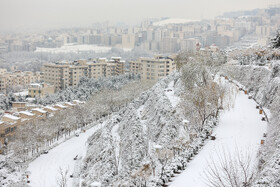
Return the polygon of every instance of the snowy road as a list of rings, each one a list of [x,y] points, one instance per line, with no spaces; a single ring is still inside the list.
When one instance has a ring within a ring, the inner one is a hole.
[[[68,177],[67,187],[72,186],[73,182],[72,178],[69,177],[74,171],[75,163],[78,161],[73,159],[77,154],[79,157],[85,155],[87,150],[87,146],[86,144],[87,140],[97,129],[101,127],[101,125],[97,125],[83,133],[80,134],[79,137],[74,137],[68,140],[49,151],[49,154],[42,155],[29,164],[27,171],[31,171],[30,178],[30,186],[35,187],[58,187],[57,181],[59,174],[59,167],[64,171],[69,170],[67,178]]]
[[[185,171],[184,171],[178,176],[174,178],[170,186],[173,187],[202,187],[206,186],[205,181],[205,172],[208,166],[208,163],[213,161],[218,162],[218,157],[217,152],[221,152],[224,150],[232,155],[236,154],[236,149],[245,153],[249,152],[251,157],[256,159],[256,155],[260,146],[261,139],[263,139],[263,135],[266,131],[266,122],[261,121],[261,116],[256,108],[256,104],[253,100],[249,100],[247,94],[246,96],[243,92],[239,92],[236,97],[234,108],[221,114],[220,121],[218,127],[214,130],[213,134],[216,134],[216,140],[214,141],[209,140],[196,157],[194,157],[194,160],[190,162]]]

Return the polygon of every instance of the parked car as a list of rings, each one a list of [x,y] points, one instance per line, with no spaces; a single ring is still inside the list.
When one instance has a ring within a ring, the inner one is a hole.
[[[49,151],[47,150],[45,150],[41,153],[44,154],[48,154]]]

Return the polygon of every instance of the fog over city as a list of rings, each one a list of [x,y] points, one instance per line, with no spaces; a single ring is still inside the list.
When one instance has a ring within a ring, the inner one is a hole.
[[[280,0],[0,0],[0,186],[9,187],[187,187],[280,187],[280,19]]]
[[[28,30],[69,27],[74,27],[89,26],[95,22],[101,22],[108,21],[111,23],[125,22],[123,23],[135,24],[139,22],[144,18],[153,17],[166,17],[190,19],[212,19],[226,11],[247,10],[258,8],[265,8],[268,4],[268,0],[198,0],[195,1],[191,0],[81,0],[10,0],[0,0],[0,30],[3,31],[17,30],[19,29]]]

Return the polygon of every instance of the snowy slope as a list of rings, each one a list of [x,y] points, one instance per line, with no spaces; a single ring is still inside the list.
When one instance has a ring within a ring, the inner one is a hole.
[[[79,137],[74,137],[70,139],[49,151],[49,154],[42,155],[32,162],[30,164],[27,170],[31,173],[30,176],[30,186],[35,187],[50,187],[57,186],[57,179],[59,175],[59,170],[60,166],[63,171],[69,170],[67,178],[69,177],[68,181],[67,186],[72,186],[73,180],[69,176],[73,173],[76,161],[73,159],[77,154],[79,158],[80,157],[85,155],[87,147],[86,143],[89,137],[97,130],[102,126],[100,125],[96,125],[90,129],[85,132],[80,134]]]
[[[184,132],[183,124],[179,114],[179,110],[173,109],[180,99],[174,93],[174,83],[178,75],[174,75],[160,81],[151,89],[143,93],[126,107],[115,113],[103,128],[103,132],[98,131],[90,138],[92,143],[88,149],[87,155],[84,160],[82,174],[82,182],[83,186],[87,186],[93,182],[97,181],[102,183],[102,186],[118,185],[139,186],[142,181],[134,180],[131,176],[138,172],[139,168],[144,164],[149,163],[150,167],[154,167],[157,179],[161,168],[154,154],[155,145],[159,145],[163,148],[173,144],[178,138],[188,140],[188,136]],[[152,178],[146,180],[152,180]]]
[[[175,91],[174,85],[174,81],[171,81],[168,85],[168,86],[165,90],[165,94],[168,98],[172,106],[172,107],[176,107],[180,101],[180,98],[177,96],[176,96],[174,92],[175,92],[174,89]]]
[[[249,100],[247,94],[246,96],[243,92],[239,92],[236,98],[234,107],[232,110],[223,112],[220,119],[219,125],[212,134],[216,135],[216,141],[209,141],[194,159],[187,167],[185,171],[174,179],[174,181],[171,185],[171,187],[184,187],[182,186],[201,187],[206,186],[205,182],[203,179],[208,166],[208,163],[213,161],[218,163],[219,159],[217,153],[223,151],[223,150],[228,151],[233,155],[236,154],[236,149],[244,153],[250,152],[250,156],[256,158],[257,153],[260,146],[260,142],[264,133],[266,132],[267,123],[261,120],[261,116],[256,109],[256,104],[253,100]]]

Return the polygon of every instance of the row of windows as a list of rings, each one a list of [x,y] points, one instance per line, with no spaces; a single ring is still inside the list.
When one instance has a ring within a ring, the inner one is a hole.
[[[5,131],[6,134],[10,132],[12,132],[16,130],[16,127],[11,127],[13,128],[8,127],[10,128],[6,128]]]

